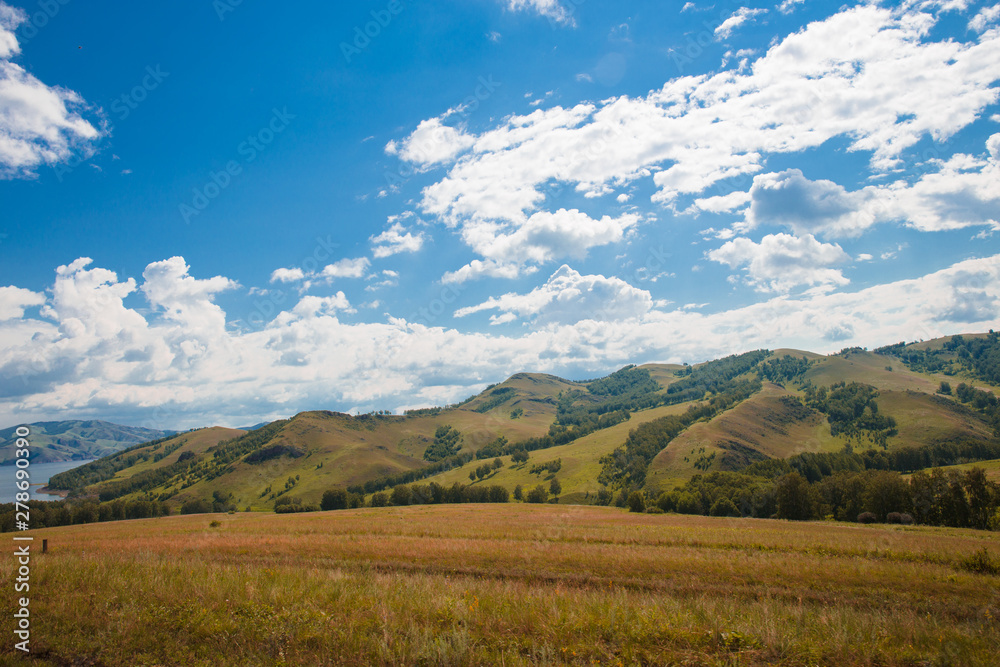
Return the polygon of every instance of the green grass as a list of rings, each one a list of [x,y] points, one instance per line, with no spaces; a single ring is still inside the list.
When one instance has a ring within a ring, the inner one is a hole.
[[[264,514],[202,515],[46,529],[31,534],[49,539],[50,553],[31,562],[32,661],[15,657],[10,639],[0,647],[3,664],[139,666],[146,665],[667,665],[993,665],[1000,645],[1000,600],[996,576],[968,572],[961,564],[985,547],[995,560],[1000,551],[997,535],[963,530],[631,514],[613,508],[504,505],[459,505],[358,510],[290,516]],[[10,582],[16,565],[12,558],[0,560],[0,570]],[[0,621],[0,633],[12,637],[13,618],[6,613]]]

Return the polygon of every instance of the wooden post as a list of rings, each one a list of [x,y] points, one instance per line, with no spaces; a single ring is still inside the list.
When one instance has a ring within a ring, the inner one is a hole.
[[[48,540],[43,538],[42,543],[42,552],[43,554],[47,553],[48,549]]]

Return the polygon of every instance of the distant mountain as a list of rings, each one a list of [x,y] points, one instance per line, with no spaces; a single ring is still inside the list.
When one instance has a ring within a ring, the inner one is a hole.
[[[133,445],[169,436],[177,432],[121,425],[99,420],[68,420],[64,421],[40,422],[26,425],[30,428],[31,461],[41,463],[94,459],[110,455]],[[0,465],[11,465],[15,459],[16,426],[0,430]]]
[[[261,428],[269,424],[271,422],[261,422],[251,426],[237,427],[237,430],[249,431],[253,431]]]

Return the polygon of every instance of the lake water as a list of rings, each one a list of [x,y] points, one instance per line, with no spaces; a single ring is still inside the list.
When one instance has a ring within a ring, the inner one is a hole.
[[[46,463],[31,463],[27,469],[30,475],[31,495],[31,500],[60,500],[59,496],[37,493],[38,489],[47,484],[50,478],[59,473],[76,468],[90,462],[90,460]],[[15,475],[18,468],[14,465],[0,466],[0,503],[11,503],[15,501],[15,495],[18,491],[15,485],[16,479]]]

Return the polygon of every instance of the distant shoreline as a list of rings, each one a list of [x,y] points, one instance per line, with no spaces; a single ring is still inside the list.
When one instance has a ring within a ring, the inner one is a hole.
[[[55,490],[49,489],[48,485],[42,485],[41,487],[34,490],[34,494],[40,494],[56,496],[61,499],[68,498],[69,492],[64,490]]]

